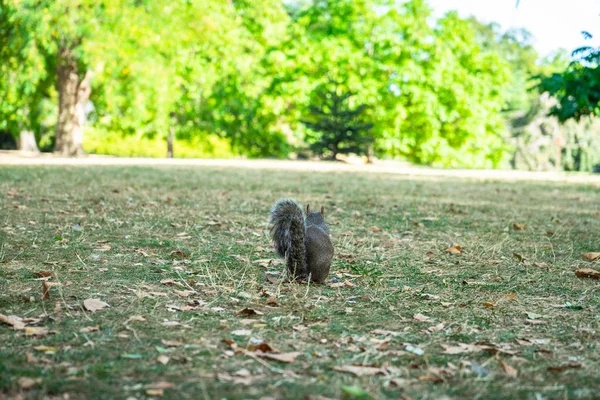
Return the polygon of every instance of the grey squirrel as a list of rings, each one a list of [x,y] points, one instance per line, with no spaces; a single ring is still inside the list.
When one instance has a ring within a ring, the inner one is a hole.
[[[334,251],[329,234],[329,229],[324,218],[324,206],[320,212],[310,212],[310,205],[306,205],[306,217],[304,217],[303,210],[296,201],[289,199],[281,199],[275,203],[270,213],[271,233],[275,250],[286,262],[287,270],[290,276],[297,280],[303,280],[311,282],[322,283],[326,280],[329,272]]]

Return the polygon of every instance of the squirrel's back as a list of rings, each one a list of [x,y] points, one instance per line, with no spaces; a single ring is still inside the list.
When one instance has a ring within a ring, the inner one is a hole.
[[[301,208],[294,200],[283,199],[276,202],[270,213],[271,232],[276,252],[286,260],[286,264],[289,274],[296,279],[302,279],[320,283],[324,282],[328,275],[334,250],[329,235],[329,230],[324,219],[324,208],[322,207],[320,212],[310,212],[310,208],[307,204],[307,215],[305,219]]]

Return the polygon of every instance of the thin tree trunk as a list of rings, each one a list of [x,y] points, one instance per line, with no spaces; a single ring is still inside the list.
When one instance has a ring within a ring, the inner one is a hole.
[[[80,79],[77,66],[77,62],[74,57],[70,48],[60,48],[58,53],[57,66],[58,89],[59,95],[59,111],[56,132],[55,153],[65,156],[76,156],[84,154],[83,146],[83,128],[85,121],[85,112],[84,107],[91,93],[90,81],[91,75],[88,70],[82,80]]]
[[[39,153],[39,148],[38,148],[34,133],[33,131],[26,130],[21,132],[18,141],[17,139],[18,149],[23,152],[34,153]]]
[[[175,130],[173,126],[172,125],[169,129],[169,134],[167,137],[167,158],[173,158],[174,156],[173,146],[174,142],[175,134]]]

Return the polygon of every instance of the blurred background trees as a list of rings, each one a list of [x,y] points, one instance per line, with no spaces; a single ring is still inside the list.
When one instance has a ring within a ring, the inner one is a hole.
[[[530,34],[522,30],[503,32],[498,26],[460,17],[453,11],[435,20],[426,0],[265,0],[261,2],[246,0],[103,0],[0,0],[0,147],[12,147],[19,141],[22,147],[73,155],[85,152],[135,156],[284,157],[299,154],[330,157],[345,151],[438,166],[463,167],[508,167],[530,169],[591,170],[600,166],[600,127],[594,116],[599,108],[598,49],[578,49],[579,58],[572,62],[565,52],[541,59],[532,46]]]

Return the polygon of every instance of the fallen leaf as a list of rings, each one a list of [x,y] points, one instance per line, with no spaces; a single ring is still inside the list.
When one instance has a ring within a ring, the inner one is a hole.
[[[185,298],[194,293],[196,293],[195,291],[191,290],[180,291],[178,290],[173,290],[174,293],[180,296]]]
[[[463,250],[461,246],[457,245],[454,245],[450,247],[446,249],[445,248],[445,252],[452,254],[459,255],[460,253],[461,255]]]
[[[456,346],[450,346],[442,344],[442,346],[444,349],[444,354],[452,354],[452,355],[468,353],[477,351],[481,351],[480,350],[477,346],[470,344],[466,344],[460,343]]]
[[[365,366],[345,365],[340,366],[333,366],[332,369],[336,371],[342,372],[346,372],[351,373],[357,376],[371,376],[379,374],[385,375],[386,373],[385,369],[381,368]]]
[[[43,289],[42,287],[43,292],[42,295],[42,299],[46,299],[50,298],[49,290],[49,286],[47,281],[43,281],[42,283]]]
[[[245,316],[260,315],[264,315],[264,313],[260,311],[248,308],[243,308],[245,309],[238,310],[236,313],[236,315],[240,316],[241,315]]]
[[[88,311],[95,312],[101,309],[105,308],[110,307],[109,304],[99,299],[88,299],[84,300],[84,306]]]
[[[163,365],[167,365],[170,360],[170,358],[168,356],[164,355],[159,355],[156,360],[157,360],[157,362]]]
[[[270,345],[264,342],[257,345],[250,345],[247,350],[257,352],[255,351],[260,351],[264,353],[279,353],[279,351],[274,348]]]
[[[22,318],[19,317],[14,315],[6,316],[2,314],[0,314],[0,322],[2,322],[11,326],[16,330],[21,330],[25,328],[25,323],[24,323]]]
[[[541,320],[527,318],[526,320],[525,318],[525,324],[535,326],[541,325],[545,324],[545,321]]]
[[[491,302],[485,302],[482,304],[484,304],[486,308],[491,308],[495,306],[495,304]]]
[[[99,331],[100,327],[98,326],[86,326],[88,327],[81,328],[79,331],[79,332],[86,333],[92,332]]]
[[[413,319],[423,322],[428,322],[432,320],[431,317],[426,316],[420,313],[418,313],[413,315]]]
[[[282,362],[289,363],[295,362],[297,357],[303,354],[304,353],[298,352],[292,352],[279,354],[269,353],[265,353],[258,351],[257,350],[256,355],[263,358],[266,358]]]
[[[148,389],[147,388],[146,393],[148,396],[162,397],[164,395],[164,391],[161,389]]]
[[[374,226],[373,225],[370,229],[372,232],[377,233],[382,231],[382,229],[378,227]]]
[[[440,377],[434,374],[429,374],[427,375],[419,376],[419,380],[424,382],[441,383],[445,381]]]
[[[38,272],[34,272],[33,274],[34,276],[39,278],[44,277],[51,277],[52,273],[49,271],[40,271]]]
[[[147,389],[163,389],[161,390],[174,388],[175,386],[174,384],[166,381],[159,381],[157,382],[145,385],[146,390]]]
[[[517,295],[516,293],[510,293],[506,295],[507,300],[511,300],[511,301],[516,299]]]
[[[36,336],[41,337],[47,335],[49,331],[48,328],[42,327],[25,327],[24,330],[26,336]]]
[[[171,286],[175,285],[177,283],[172,279],[164,279],[159,282],[164,285]]]
[[[34,347],[35,350],[43,352],[55,352],[57,349],[54,347],[42,345]]]
[[[376,329],[371,331],[372,334],[375,334],[387,336],[399,336],[403,334],[400,332],[393,331],[380,329]]]
[[[523,230],[527,228],[527,225],[524,224],[514,223],[513,226],[514,229],[517,230]]]
[[[139,315],[132,315],[134,316],[130,316],[126,322],[132,321],[145,322],[146,320],[143,316]]]
[[[328,286],[333,288],[337,288],[345,286],[343,282],[332,282],[334,283],[329,283]]]
[[[559,366],[552,366],[547,368],[548,371],[555,372],[562,372],[569,369],[578,369],[582,367],[582,363],[570,363],[572,364],[568,364]]]
[[[168,347],[177,347],[183,345],[183,343],[176,340],[171,340],[163,339],[162,338],[161,343]]]
[[[250,330],[246,330],[243,329],[239,330],[235,330],[231,332],[232,335],[237,336],[248,336],[252,333],[251,332]]]
[[[600,260],[600,252],[589,252],[585,253],[582,253],[581,256],[584,261],[592,262],[598,260]]]
[[[37,384],[41,383],[42,382],[42,378],[41,377],[33,379],[28,377],[22,377],[17,380],[17,382],[19,386],[22,390],[26,390],[30,389]]]
[[[500,361],[500,365],[504,371],[508,376],[512,378],[516,378],[518,374],[517,370],[508,364],[503,361]]]
[[[178,250],[174,251],[173,251],[169,254],[173,257],[181,258],[185,258],[189,257],[189,254],[186,253]],[[185,234],[181,235],[181,234],[177,236],[185,236]]]
[[[439,324],[434,326],[428,327],[426,331],[430,333],[432,333],[439,332],[443,330],[445,326],[444,327],[444,323],[439,323]]]
[[[600,271],[595,270],[590,268],[586,268],[582,269],[579,269],[575,272],[577,277],[584,278],[596,279],[600,279]]]

